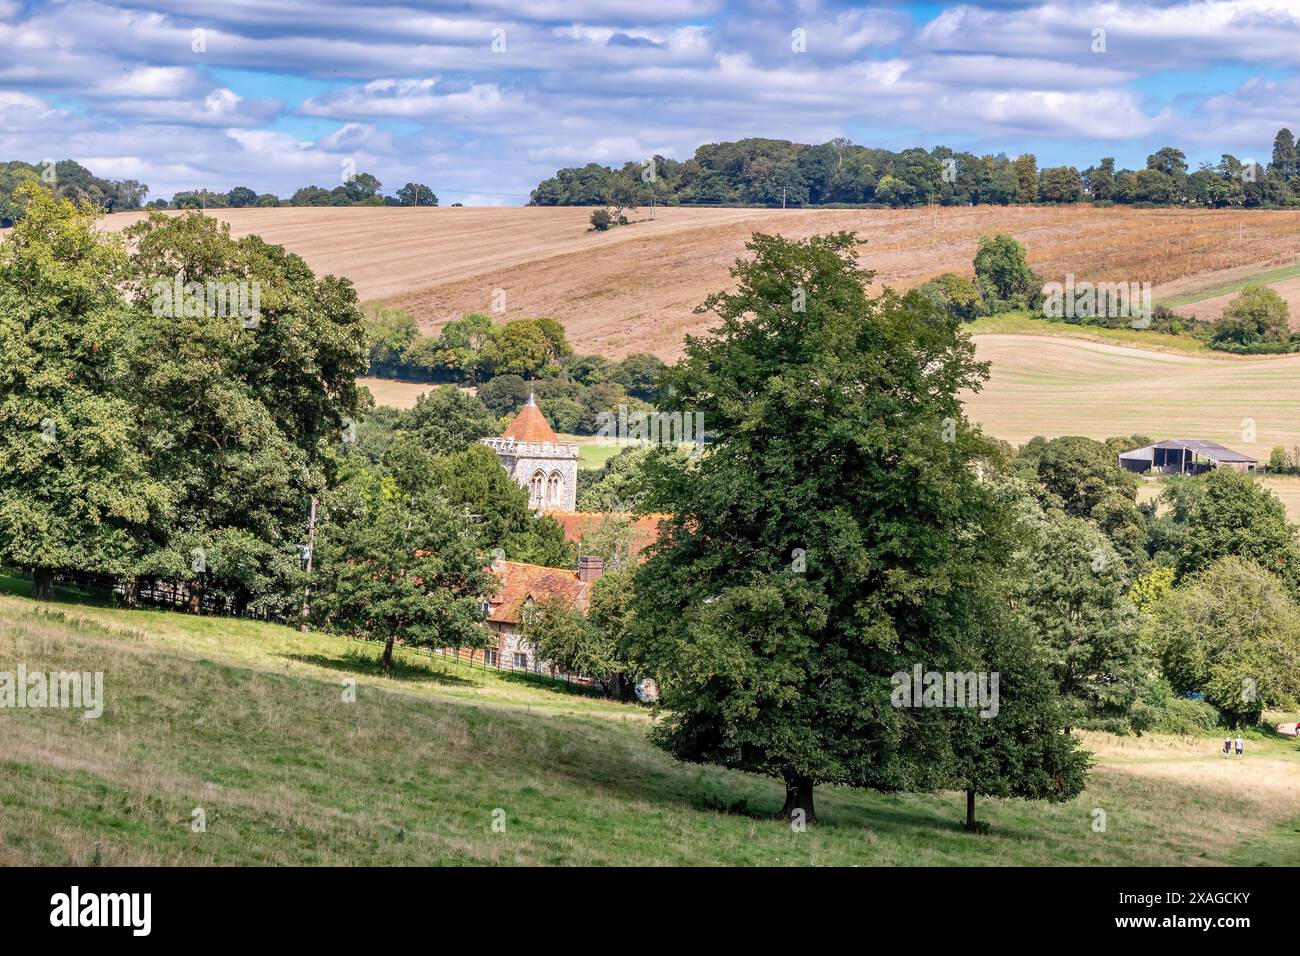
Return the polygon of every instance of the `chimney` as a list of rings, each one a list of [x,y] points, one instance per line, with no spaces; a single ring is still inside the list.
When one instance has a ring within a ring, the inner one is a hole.
[[[602,576],[604,568],[603,558],[599,556],[588,555],[579,557],[578,572],[578,580],[585,583],[594,582]]]

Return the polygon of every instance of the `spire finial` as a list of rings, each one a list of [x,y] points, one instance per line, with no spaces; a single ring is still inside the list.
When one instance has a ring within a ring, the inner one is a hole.
[[[534,394],[531,389],[527,405],[535,407],[536,403],[535,402]]]

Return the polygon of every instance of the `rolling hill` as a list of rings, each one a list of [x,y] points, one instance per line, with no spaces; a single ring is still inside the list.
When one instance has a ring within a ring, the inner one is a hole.
[[[683,335],[708,329],[709,319],[692,311],[708,294],[729,284],[727,272],[753,231],[777,232],[794,238],[834,230],[856,230],[865,240],[861,258],[882,283],[904,289],[945,270],[968,273],[979,235],[1003,230],[1027,244],[1032,266],[1048,279],[1072,273],[1079,279],[1152,282],[1156,296],[1197,286],[1201,276],[1233,270],[1256,271],[1290,264],[1300,257],[1300,212],[1012,206],[890,210],[794,210],[660,207],[653,222],[645,209],[633,225],[603,233],[587,232],[588,207],[291,208],[216,210],[237,235],[256,233],[303,256],[315,270],[351,277],[363,300],[383,302],[412,312],[427,331],[469,311],[491,311],[494,289],[505,290],[506,308],[500,320],[548,315],[564,323],[577,350],[617,357],[645,350],[669,359],[680,353]],[[106,216],[106,228],[120,229],[143,214],[127,213]]]

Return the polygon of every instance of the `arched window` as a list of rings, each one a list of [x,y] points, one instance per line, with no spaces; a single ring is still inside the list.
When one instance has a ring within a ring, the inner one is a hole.
[[[559,506],[563,504],[563,481],[562,477],[558,471],[553,471],[550,476],[547,483],[547,501],[550,506]]]
[[[541,470],[537,470],[530,479],[529,484],[529,503],[531,508],[538,508],[542,507],[545,501],[545,490],[546,479],[544,474]]]

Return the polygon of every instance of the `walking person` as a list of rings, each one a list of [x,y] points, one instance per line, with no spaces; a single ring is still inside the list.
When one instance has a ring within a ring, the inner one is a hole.
[[[1242,737],[1238,735],[1235,741],[1235,750],[1236,756],[1240,757],[1243,755],[1244,747],[1244,742]]]
[[[1231,737],[1225,739],[1223,746],[1223,753],[1225,757],[1230,757],[1232,745]]]

